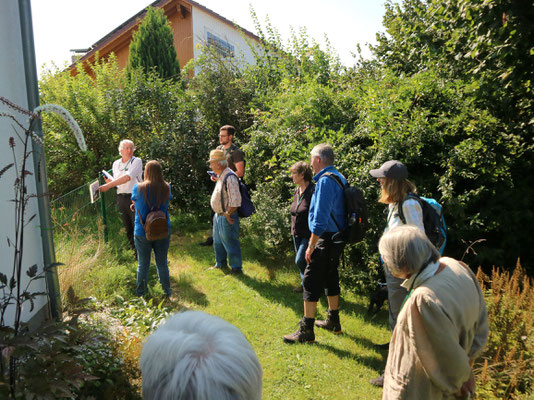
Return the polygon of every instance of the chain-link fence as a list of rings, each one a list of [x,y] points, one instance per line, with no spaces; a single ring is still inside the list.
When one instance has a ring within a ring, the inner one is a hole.
[[[64,294],[73,281],[77,281],[91,265],[91,260],[95,258],[103,242],[107,242],[109,237],[115,237],[122,226],[119,221],[119,217],[116,205],[116,190],[112,189],[105,193],[98,192],[98,199],[92,203],[90,182],[65,194],[51,202],[51,213],[54,235],[54,243],[56,254],[56,259],[63,264],[58,269],[61,293]]]

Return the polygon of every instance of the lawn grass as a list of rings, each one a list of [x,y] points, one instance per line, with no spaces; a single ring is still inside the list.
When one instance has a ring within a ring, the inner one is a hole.
[[[291,345],[283,343],[282,336],[297,329],[297,323],[303,314],[302,295],[291,291],[301,280],[291,258],[278,255],[269,259],[259,255],[246,240],[242,241],[244,275],[234,276],[220,270],[208,270],[214,263],[213,248],[198,246],[208,234],[208,225],[199,226],[195,219],[182,218],[172,221],[173,231],[169,253],[169,267],[173,294],[165,306],[177,311],[184,309],[201,310],[220,317],[235,325],[247,338],[258,355],[263,368],[263,399],[381,399],[381,389],[371,386],[368,381],[381,373],[385,363],[385,354],[374,348],[373,343],[383,343],[389,340],[389,332],[386,325],[387,313],[384,309],[372,319],[366,315],[368,300],[342,290],[340,312],[343,334],[339,335],[316,329],[316,343]],[[71,283],[79,297],[93,296],[100,300],[112,300],[116,294],[128,299],[134,297],[136,262],[126,247],[126,241],[121,237],[122,231],[107,244],[87,238],[79,249],[81,254],[91,253],[91,262],[82,263]],[[153,304],[157,304],[165,297],[157,279],[153,257],[149,280],[149,297],[154,297]],[[318,308],[318,318],[325,318],[327,309],[326,299],[321,299]],[[100,249],[94,255],[90,249],[96,246]]]
[[[282,336],[297,329],[296,324],[303,314],[302,295],[291,291],[299,282],[298,272],[290,259],[280,262],[281,258],[269,260],[261,259],[245,242],[243,246],[244,275],[235,277],[226,271],[208,269],[214,262],[213,248],[198,246],[209,231],[197,231],[173,235],[169,252],[169,265],[173,292],[171,303],[177,309],[186,308],[204,311],[218,316],[230,322],[240,329],[256,351],[263,368],[263,399],[381,399],[381,390],[370,385],[368,381],[380,374],[385,362],[384,355],[373,347],[373,343],[382,343],[389,340],[389,334],[386,324],[386,310],[381,311],[374,319],[366,317],[367,299],[343,292],[341,304],[341,320],[344,334],[337,335],[321,330],[316,330],[316,344],[290,345],[283,343]],[[324,298],[318,306],[318,318],[326,317],[327,304]],[[153,286],[157,280],[154,274],[150,281]]]

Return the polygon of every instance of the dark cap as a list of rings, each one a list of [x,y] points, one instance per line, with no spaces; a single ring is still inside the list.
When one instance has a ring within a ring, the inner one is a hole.
[[[405,165],[399,161],[395,160],[391,160],[386,162],[378,169],[374,169],[370,171],[371,176],[378,178],[390,178],[398,180],[406,179],[408,176],[408,171]]]

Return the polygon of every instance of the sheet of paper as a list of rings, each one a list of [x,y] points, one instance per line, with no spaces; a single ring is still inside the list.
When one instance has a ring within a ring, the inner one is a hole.
[[[99,185],[98,180],[90,184],[89,183],[89,187],[91,202],[92,203],[96,202],[99,198],[100,196]]]

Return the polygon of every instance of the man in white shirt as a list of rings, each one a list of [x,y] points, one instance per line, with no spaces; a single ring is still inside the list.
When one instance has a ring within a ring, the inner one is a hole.
[[[106,184],[102,185],[99,190],[105,192],[114,187],[117,187],[117,205],[131,248],[135,250],[134,237],[133,238],[134,226],[134,220],[135,216],[134,212],[130,209],[132,188],[136,184],[142,181],[143,167],[141,159],[133,156],[135,148],[134,143],[130,140],[126,139],[121,141],[118,148],[121,158],[115,161],[112,168],[113,172],[113,179],[105,178]]]

